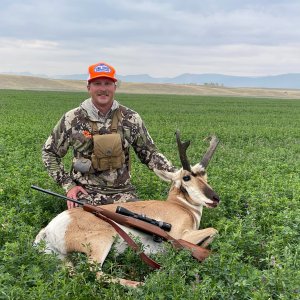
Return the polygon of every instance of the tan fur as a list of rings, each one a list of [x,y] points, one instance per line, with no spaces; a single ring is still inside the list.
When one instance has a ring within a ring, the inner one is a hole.
[[[217,196],[206,182],[205,174],[192,174],[185,170],[181,170],[173,173],[157,171],[158,175],[173,182],[173,183],[166,201],[156,200],[150,200],[106,205],[105,209],[115,212],[118,205],[119,205],[139,214],[145,214],[147,217],[172,224],[172,228],[169,234],[176,239],[183,239],[189,242],[196,244],[203,242],[202,246],[208,246],[213,239],[217,232],[214,228],[209,228],[198,230],[201,218],[203,206],[216,206],[218,201]],[[63,251],[67,253],[76,251],[86,253],[89,257],[90,261],[96,262],[102,265],[114,242],[117,235],[112,226],[90,213],[85,211],[81,208],[75,208],[63,213],[68,220],[64,235],[64,247]],[[152,237],[143,233],[121,226],[125,231],[139,237],[144,244],[149,247],[149,250],[145,249],[146,254],[152,251],[159,251],[161,244],[153,242]],[[120,279],[112,279],[111,282],[118,282],[124,285],[134,287],[142,283],[118,278]],[[51,244],[60,237],[52,236],[53,230],[47,233],[47,226],[43,231],[43,237]],[[55,221],[63,218],[55,217],[48,226],[50,228],[55,228],[61,224]],[[190,180],[187,181],[183,180],[184,176],[190,176]],[[57,249],[58,254],[61,254],[59,249]],[[99,272],[99,276],[104,275]]]

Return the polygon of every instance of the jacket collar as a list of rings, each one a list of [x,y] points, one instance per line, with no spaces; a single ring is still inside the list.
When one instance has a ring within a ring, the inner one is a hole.
[[[112,114],[112,112],[119,108],[119,104],[118,101],[114,100],[111,108],[109,112],[105,116],[99,112],[99,111],[92,102],[92,100],[90,97],[83,102],[81,103],[80,107],[84,110],[86,111],[88,118],[92,121],[100,121],[101,118],[109,118]]]

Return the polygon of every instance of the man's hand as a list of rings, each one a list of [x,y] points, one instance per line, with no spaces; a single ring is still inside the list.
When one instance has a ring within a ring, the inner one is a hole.
[[[70,198],[75,199],[75,201],[78,197],[77,198],[78,193],[82,193],[86,195],[88,195],[87,191],[82,187],[80,186],[75,186],[67,193],[67,197]],[[74,207],[78,206],[78,204],[70,201],[67,201],[67,205],[68,209],[70,209]]]

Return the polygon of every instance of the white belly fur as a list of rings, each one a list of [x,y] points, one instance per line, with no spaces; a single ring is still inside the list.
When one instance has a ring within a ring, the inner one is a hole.
[[[40,231],[35,240],[34,244],[38,244],[41,240],[45,240],[46,246],[45,253],[50,253],[54,252],[61,258],[67,254],[65,244],[65,234],[68,226],[71,220],[70,215],[69,217],[68,211],[64,211],[58,215],[44,228]]]
[[[131,237],[133,237],[134,241],[138,243],[142,243],[143,247],[142,251],[148,254],[153,253],[157,253],[161,248],[162,247],[162,243],[155,242],[152,235],[143,233],[144,232],[139,231],[120,225],[119,226]],[[128,245],[118,234],[118,237],[115,243],[114,242],[114,247],[117,252],[118,253],[122,253],[128,246]]]

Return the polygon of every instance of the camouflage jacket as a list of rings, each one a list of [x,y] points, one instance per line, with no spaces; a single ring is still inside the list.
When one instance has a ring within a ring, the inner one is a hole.
[[[80,106],[64,114],[55,127],[43,147],[42,154],[43,161],[50,176],[67,192],[76,185],[81,185],[105,194],[111,194],[121,192],[125,192],[129,190],[134,189],[130,182],[129,155],[129,147],[132,146],[140,161],[151,169],[156,168],[162,170],[172,171],[174,168],[171,164],[162,154],[158,152],[139,114],[129,108],[122,106],[115,100],[110,111],[105,117],[98,113],[90,98],[83,102]],[[62,162],[62,158],[66,155],[70,147],[73,149],[73,164],[80,157],[90,158],[93,151],[93,142],[91,134],[92,130],[91,121],[96,123],[99,130],[99,134],[106,134],[110,132],[113,111],[119,108],[122,117],[118,124],[118,133],[120,133],[122,141],[122,147],[125,154],[125,162],[121,168],[117,169],[83,174],[77,171],[72,168],[70,172],[67,172]]]

